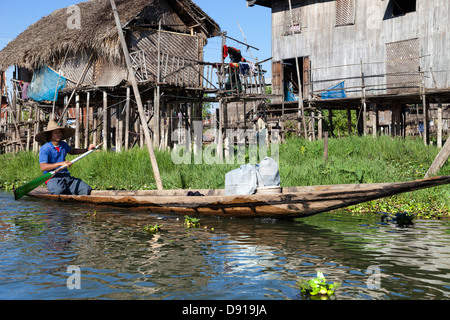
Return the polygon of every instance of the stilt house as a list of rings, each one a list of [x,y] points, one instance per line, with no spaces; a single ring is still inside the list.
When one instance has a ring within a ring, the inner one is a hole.
[[[14,95],[10,104],[17,120],[14,125],[26,124],[20,132],[10,130],[17,138],[9,139],[16,148],[28,149],[32,144],[33,133],[43,128],[50,117],[58,119],[64,124],[72,124],[76,129],[74,146],[86,145],[90,142],[98,143],[103,140],[105,149],[114,145],[116,149],[127,148],[144,141],[138,118],[130,91],[129,78],[111,6],[110,0],[93,0],[57,10],[30,26],[0,52],[0,70],[4,71],[14,65]],[[220,29],[217,23],[191,0],[115,0],[146,110],[156,145],[167,145],[169,128],[177,119],[181,109],[189,109],[189,116],[201,116],[201,104],[199,100],[202,96],[203,50],[208,38],[219,35]],[[22,108],[28,108],[28,119],[21,118]],[[29,129],[28,140],[23,134]],[[33,148],[37,150],[38,146],[34,144]]]
[[[450,94],[450,1],[442,0],[246,0],[249,6],[258,5],[270,8],[272,13],[272,77],[273,93],[282,96],[271,104],[274,112],[282,113],[295,112],[300,100],[304,103],[304,109],[308,115],[316,115],[315,119],[321,121],[321,111],[328,108],[331,119],[333,109],[357,110],[360,133],[368,134],[371,130],[375,136],[383,126],[393,135],[405,135],[408,129],[410,133],[421,134],[428,141],[430,128],[437,132],[439,145],[443,132],[448,131]],[[388,116],[384,117],[383,111],[388,111]],[[388,122],[381,119],[388,118]]]

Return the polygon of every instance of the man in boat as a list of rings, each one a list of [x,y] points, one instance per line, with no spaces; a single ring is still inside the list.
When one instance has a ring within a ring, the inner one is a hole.
[[[67,154],[74,155],[82,154],[88,151],[95,149],[95,145],[91,144],[88,149],[79,149],[71,148],[66,142],[62,141],[71,137],[75,134],[75,130],[71,128],[61,127],[53,120],[50,120],[48,124],[47,129],[37,134],[35,140],[42,144],[39,155],[40,169],[43,171],[44,175],[49,172],[55,170],[60,167],[66,165],[69,167],[73,164],[65,159]],[[52,194],[85,195],[90,195],[92,188],[80,179],[75,178],[71,176],[67,168],[57,173],[52,179],[46,182],[48,190]]]

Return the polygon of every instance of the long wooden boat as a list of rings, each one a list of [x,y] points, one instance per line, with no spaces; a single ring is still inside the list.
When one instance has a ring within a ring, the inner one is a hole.
[[[269,218],[291,218],[304,217],[398,194],[442,185],[450,184],[450,176],[439,176],[431,178],[407,182],[389,183],[361,184],[328,185],[295,187],[282,187],[279,193],[232,196],[226,195],[223,189],[194,190],[205,196],[186,196],[190,190],[167,190],[159,191],[155,190],[141,191],[94,191],[89,196],[55,195],[49,194],[46,188],[39,187],[28,195],[36,198],[75,203],[115,207],[130,208],[137,210],[146,210],[157,213],[172,213],[179,214],[242,218],[264,217]]]

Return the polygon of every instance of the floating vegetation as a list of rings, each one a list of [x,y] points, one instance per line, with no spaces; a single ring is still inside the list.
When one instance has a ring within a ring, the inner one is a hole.
[[[92,213],[88,213],[85,215],[90,216],[96,217],[97,213],[97,211],[95,211],[91,214]]]
[[[160,232],[161,231],[162,225],[158,225],[157,223],[154,225],[146,225],[143,229],[144,231],[149,233],[150,234],[155,234]]]
[[[198,218],[194,218],[187,216],[186,214],[184,223],[183,225],[187,228],[196,228],[200,227],[200,223]]]
[[[330,296],[334,295],[335,290],[337,290],[341,285],[341,283],[335,282],[333,284],[327,283],[325,278],[322,272],[318,271],[317,273],[317,277],[309,280],[301,280],[296,283],[300,287],[302,294],[307,294],[311,296],[318,296],[322,298],[327,298]]]

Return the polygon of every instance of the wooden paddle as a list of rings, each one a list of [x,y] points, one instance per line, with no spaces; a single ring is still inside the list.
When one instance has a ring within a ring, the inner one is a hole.
[[[15,200],[18,200],[29,193],[30,192],[50,179],[57,173],[67,168],[69,166],[65,165],[60,167],[53,171],[49,172],[46,174],[22,186],[15,190],[14,189],[14,194]],[[70,162],[72,162],[72,164],[80,160],[98,149],[102,144],[96,146],[95,149],[89,151],[83,154]]]

